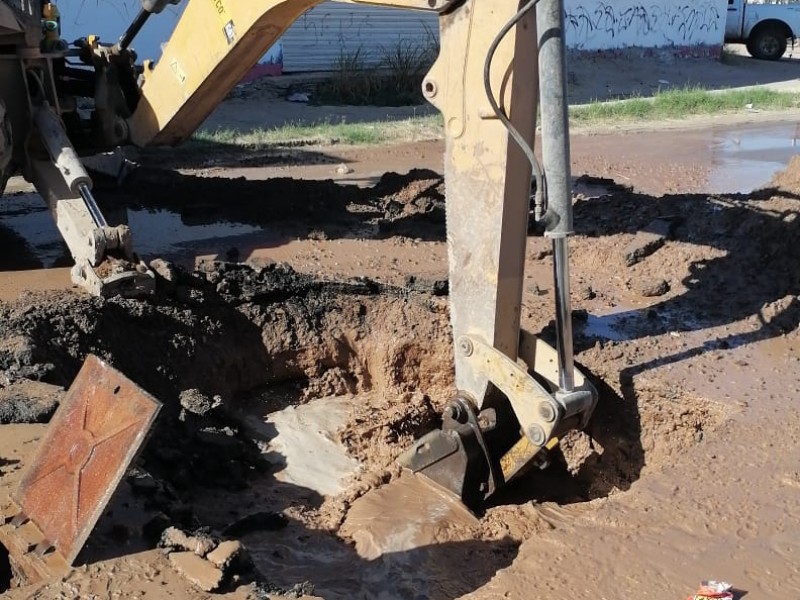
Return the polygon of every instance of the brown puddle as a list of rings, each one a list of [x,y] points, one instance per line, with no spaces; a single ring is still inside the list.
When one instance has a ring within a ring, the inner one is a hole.
[[[357,554],[366,560],[373,560],[385,554],[407,551],[434,544],[458,540],[479,526],[479,520],[450,493],[440,488],[422,476],[408,474],[356,500],[351,507],[339,532],[340,536],[354,541]]]

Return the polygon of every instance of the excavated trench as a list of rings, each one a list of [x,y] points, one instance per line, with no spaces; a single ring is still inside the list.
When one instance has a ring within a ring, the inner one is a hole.
[[[122,499],[115,499],[81,559],[89,563],[116,555],[120,530],[128,537],[144,537],[151,546],[169,523],[191,530],[206,525],[217,531],[247,531],[245,540],[260,569],[280,591],[304,584],[311,571],[323,596],[344,598],[359,591],[341,586],[340,569],[355,559],[348,543],[359,531],[346,518],[356,499],[398,477],[392,461],[415,438],[438,426],[440,410],[453,392],[452,356],[445,285],[440,282],[414,282],[413,287],[393,287],[366,280],[324,281],[276,264],[261,268],[218,262],[193,275],[162,265],[158,293],[152,300],[97,299],[68,293],[28,296],[0,308],[0,375],[10,384],[32,379],[67,388],[89,352],[104,358],[166,405]],[[666,396],[664,389],[620,390],[594,376],[602,397],[589,434],[568,435],[552,467],[505,489],[477,524],[464,516],[430,534],[472,555],[484,555],[493,568],[509,564],[521,539],[537,531],[541,524],[515,507],[535,502],[581,503],[628,489],[646,467],[658,467],[713,425],[720,417],[704,401]],[[281,465],[271,433],[248,425],[280,410],[311,404],[344,407],[340,424],[330,433],[354,462],[351,480],[329,497],[275,476]],[[131,497],[140,497],[151,518],[135,526],[121,520]],[[423,581],[403,579],[407,563],[391,566],[409,590],[437,579],[433,573]],[[484,580],[488,573],[477,573],[443,595],[465,591]],[[386,567],[373,561],[360,563],[364,582]],[[404,552],[402,559],[439,564],[444,558]],[[266,527],[240,526],[255,514],[269,516]],[[400,514],[408,502],[390,498],[383,510]],[[324,558],[309,564],[308,543]],[[589,370],[604,359],[587,352]]]
[[[413,287],[392,287],[367,280],[323,281],[277,264],[261,268],[216,262],[195,275],[164,267],[157,296],[147,301],[89,298],[69,293],[31,295],[0,308],[0,372],[6,385],[30,378],[68,388],[88,352],[102,357],[166,405],[143,458],[143,465],[181,490],[205,486],[244,489],[253,469],[260,466],[260,452],[240,425],[243,416],[254,411],[263,414],[322,398],[354,397],[346,423],[338,433],[351,455],[372,472],[384,469],[411,440],[438,425],[440,409],[453,393],[452,354],[445,289],[441,282],[415,282]],[[530,488],[521,484],[499,502],[517,498],[570,502],[590,500],[629,487],[645,465],[656,465],[703,434],[704,429],[717,420],[713,408],[698,400],[675,396],[658,389],[626,389],[594,377],[602,396],[589,435],[576,433],[563,441],[563,459]],[[582,358],[591,372],[604,358],[589,351]]]

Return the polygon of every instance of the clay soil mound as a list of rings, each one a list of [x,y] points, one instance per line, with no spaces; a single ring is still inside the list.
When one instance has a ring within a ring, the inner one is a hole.
[[[435,172],[424,169],[412,169],[408,174],[386,173],[373,187],[361,188],[351,185],[340,185],[335,182],[276,178],[265,181],[223,177],[203,176],[155,168],[141,168],[130,177],[122,188],[107,190],[106,197],[113,197],[113,205],[139,209],[174,211],[188,225],[210,224],[227,221],[275,228],[289,234],[305,236],[312,232],[329,237],[368,232],[374,236],[406,235],[416,238],[439,240],[444,237],[444,201],[443,178]]]

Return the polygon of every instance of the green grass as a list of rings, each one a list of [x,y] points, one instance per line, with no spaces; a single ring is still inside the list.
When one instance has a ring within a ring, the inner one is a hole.
[[[679,119],[691,116],[744,112],[750,104],[753,109],[770,111],[800,108],[800,94],[763,89],[743,90],[725,90],[713,93],[700,88],[685,88],[661,92],[650,98],[637,98],[621,101],[605,102],[599,101],[570,109],[570,123],[572,127],[583,127],[611,123]],[[287,125],[274,129],[258,129],[243,131],[233,129],[201,130],[192,139],[192,146],[226,145],[246,149],[254,149],[281,146],[316,145],[371,145],[395,142],[409,142],[438,139],[443,136],[442,118],[439,114],[400,120],[359,123],[337,123],[325,122],[312,125]]]
[[[233,129],[200,130],[191,138],[195,145],[226,145],[254,149],[276,146],[319,145],[372,145],[389,142],[409,142],[436,139],[442,137],[442,119],[440,114],[399,120],[359,123],[335,123],[325,122],[312,125],[286,125],[273,129],[256,129],[248,131],[240,131]]]
[[[720,114],[744,111],[751,104],[753,109],[766,111],[791,109],[800,106],[800,94],[776,91],[767,89],[709,91],[698,87],[687,87],[658,93],[651,98],[637,98],[613,102],[596,102],[570,109],[570,123],[575,126],[600,124],[605,122],[662,120],[667,119],[680,119],[688,116]]]

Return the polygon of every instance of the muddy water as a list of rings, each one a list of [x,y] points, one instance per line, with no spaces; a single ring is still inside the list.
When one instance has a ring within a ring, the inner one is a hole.
[[[61,238],[50,214],[41,198],[35,194],[24,194],[16,196],[5,197],[0,200],[0,226],[7,228],[23,238],[27,243],[30,253],[46,268],[55,266],[66,253],[66,248]]]
[[[798,125],[797,121],[769,121],[762,124],[721,125],[682,131],[648,131],[591,135],[574,135],[572,139],[573,172],[612,178],[620,184],[633,186],[638,191],[658,196],[667,193],[746,193],[768,183],[777,170],[785,167],[791,157],[799,152],[797,145]]]
[[[373,560],[385,554],[409,551],[445,540],[447,530],[466,531],[477,526],[479,522],[452,494],[439,488],[433,483],[422,476],[409,474],[357,500],[349,511],[340,533],[354,541],[357,553],[363,558]]]
[[[798,152],[799,123],[793,121],[773,121],[763,124],[727,125],[689,131],[660,131],[572,136],[573,172],[613,178],[618,182],[651,194],[697,192],[718,193],[748,192],[762,186]],[[292,241],[267,228],[236,222],[195,222],[169,210],[135,210],[121,206],[109,211],[109,221],[128,223],[132,228],[137,251],[145,257],[162,256],[190,265],[199,256],[225,256],[242,248],[262,248],[268,253]],[[23,193],[0,201],[0,225],[27,242],[28,252],[45,267],[70,263],[69,255],[44,205],[35,194]],[[354,176],[338,176],[341,184],[353,184],[355,176],[368,167],[373,170],[376,163],[402,171],[415,167],[441,167],[439,159],[433,160],[437,143],[426,142],[416,154],[412,150],[418,146],[410,144],[399,149],[350,149],[340,154],[356,172]],[[212,174],[228,176],[243,175],[249,179],[261,179],[278,176],[305,179],[337,178],[327,165],[322,173],[319,165],[296,164],[221,171]],[[592,195],[603,192],[599,189],[575,189],[581,193]]]
[[[210,223],[186,223],[179,214],[166,210],[151,211],[121,208],[106,212],[109,223],[127,223],[134,233],[136,249],[142,256],[172,255],[191,253],[204,247],[203,241],[214,240],[215,247],[231,247],[242,236],[260,231],[259,227],[245,224],[224,222]],[[0,204],[0,225],[11,230],[24,238],[31,252],[46,269],[68,261],[69,253],[44,203],[38,195],[30,193],[3,198]]]
[[[237,223],[223,222],[196,224],[186,223],[179,214],[165,210],[152,211],[127,209],[127,223],[135,234],[137,252],[145,256],[155,256],[161,254],[174,254],[182,250],[190,249],[199,242],[212,239],[218,244],[224,244],[226,239],[230,239],[234,242],[235,238],[259,231],[260,227]]]
[[[708,178],[708,193],[747,193],[768,183],[774,174],[785,167],[791,157],[800,153],[800,122],[783,122],[764,126],[760,125],[751,125],[713,131],[712,141],[709,146],[711,166]]]
[[[497,552],[500,545],[492,542],[478,542],[473,539],[478,520],[443,492],[413,476],[406,476],[357,500],[348,513],[347,520],[336,536],[292,520],[283,530],[248,534],[244,540],[255,563],[278,586],[290,586],[300,581],[311,580],[315,587],[315,595],[331,600],[358,598],[377,600],[401,598],[443,600],[456,597],[475,588],[467,576],[463,582],[452,580],[452,567],[456,557],[473,551],[477,554]],[[467,567],[480,574],[486,570],[482,565]],[[478,583],[487,581],[484,573]],[[509,559],[500,564],[509,565]]]
[[[324,496],[331,496],[343,492],[347,481],[359,471],[359,463],[347,455],[347,448],[339,442],[337,433],[347,423],[353,401],[349,398],[324,398],[299,406],[290,406],[263,419],[252,418],[247,421],[253,430],[270,440],[265,457],[276,469],[275,477],[280,481],[311,489]]]

